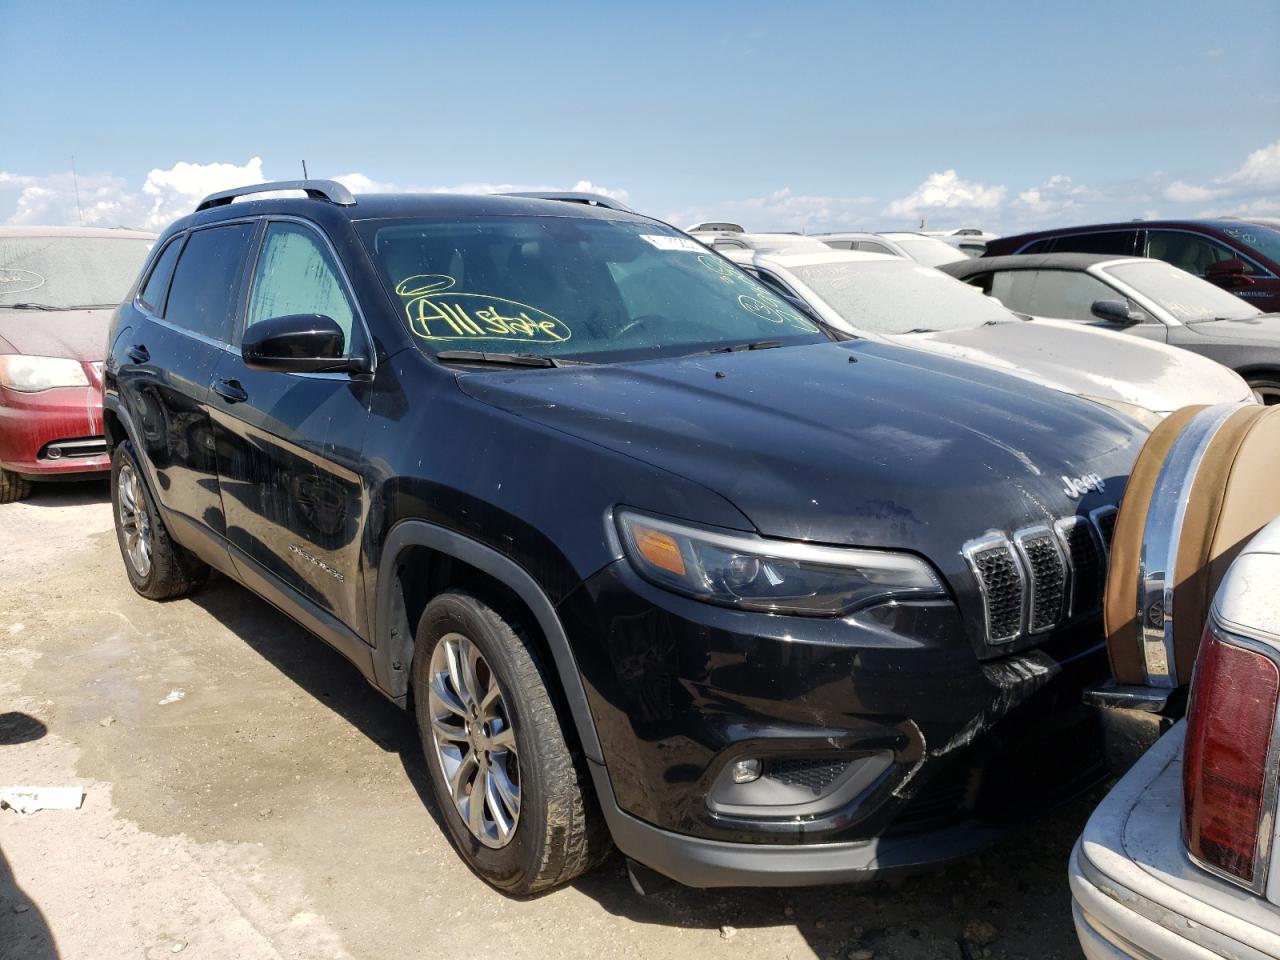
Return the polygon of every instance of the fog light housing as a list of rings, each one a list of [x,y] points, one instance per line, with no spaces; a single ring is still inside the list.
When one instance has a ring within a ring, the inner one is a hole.
[[[757,758],[748,758],[735,761],[731,769],[731,777],[734,783],[739,784],[749,783],[759,779],[762,773],[762,761]]]

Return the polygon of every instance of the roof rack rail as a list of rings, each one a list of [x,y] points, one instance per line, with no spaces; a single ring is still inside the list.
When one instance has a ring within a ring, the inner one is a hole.
[[[508,192],[500,195],[521,198],[553,200],[601,207],[624,212],[635,213],[634,209],[620,201],[602,194],[587,192],[564,192],[529,191],[525,192]]]
[[[356,202],[348,188],[335,180],[308,180],[277,181],[245,186],[213,193],[205,197],[196,207],[196,212],[229,204],[238,197],[261,193],[289,190],[300,190],[305,192],[309,198],[323,200],[342,206],[353,206]]]

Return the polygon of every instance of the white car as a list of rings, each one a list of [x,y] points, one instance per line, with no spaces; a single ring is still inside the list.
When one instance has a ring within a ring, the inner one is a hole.
[[[773,253],[748,250],[723,250],[726,257],[751,272],[779,295],[802,305],[832,327],[866,338],[890,341],[986,365],[1054,389],[1105,404],[1151,427],[1173,410],[1190,404],[1255,401],[1252,391],[1238,374],[1215,362],[1183,350],[1077,324],[1015,314],[980,291],[920,263],[882,254],[806,249]]]
[[[1163,736],[1116,785],[1092,815],[1070,858],[1069,876],[1077,934],[1087,960],[1187,960],[1280,958],[1280,857],[1276,857],[1278,764],[1280,760],[1280,579],[1280,519],[1258,533],[1235,560],[1219,586],[1196,664],[1187,718]]]
[[[812,235],[834,249],[889,254],[918,262],[933,267],[969,259],[973,254],[964,251],[950,240],[936,235],[906,232],[864,233],[852,232]]]
[[[785,250],[809,250],[822,251],[827,247],[819,238],[793,233],[748,233],[740,225],[724,222],[696,224],[685,231],[708,246],[721,252],[748,250],[763,252],[777,252]]]

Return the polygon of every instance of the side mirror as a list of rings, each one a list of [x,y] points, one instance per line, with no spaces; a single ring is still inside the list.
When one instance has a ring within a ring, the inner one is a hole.
[[[1095,301],[1091,307],[1091,312],[1094,317],[1108,322],[1126,325],[1141,323],[1144,315],[1137,311],[1131,311],[1127,302],[1120,300],[1103,299]]]
[[[353,364],[345,356],[345,335],[337,322],[328,316],[316,314],[296,314],[265,319],[250,326],[242,339],[241,354],[245,364],[251,368],[287,372],[354,371]]]
[[[1246,274],[1246,264],[1238,258],[1234,258],[1209,264],[1206,269],[1205,276],[1207,280],[1222,285],[1234,285],[1253,282]]]

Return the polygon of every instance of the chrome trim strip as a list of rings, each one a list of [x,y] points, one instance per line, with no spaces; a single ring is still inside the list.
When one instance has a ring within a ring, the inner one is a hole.
[[[1049,527],[1044,525],[1036,525],[1015,530],[1013,537],[1014,544],[1025,571],[1025,624],[1024,629],[1026,633],[1043,633],[1051,631],[1062,623],[1066,597],[1065,593],[1069,580],[1067,573],[1068,565],[1057,537]],[[1064,593],[1057,610],[1047,625],[1037,629],[1035,625],[1039,611],[1037,607],[1036,596],[1039,584],[1036,575],[1035,567],[1027,551],[1026,542],[1032,539],[1047,539],[1057,553],[1061,567]]]
[[[1238,403],[1225,403],[1208,407],[1196,414],[1176,439],[1159,472],[1145,520],[1138,576],[1138,620],[1145,675],[1150,685],[1170,688],[1177,686],[1172,606],[1181,529],[1185,519],[1193,480],[1214,437],[1230,416],[1243,406]]]
[[[1277,810],[1277,796],[1280,791],[1280,711],[1273,718],[1271,733],[1263,768],[1263,793],[1261,801],[1253,878],[1252,883],[1247,883],[1237,876],[1225,872],[1195,857],[1186,841],[1185,820],[1183,824],[1183,842],[1189,859],[1202,869],[1258,896],[1264,896],[1269,878]],[[1210,612],[1209,625],[1220,642],[1235,646],[1264,656],[1280,670],[1280,657],[1273,645],[1235,632],[1224,626],[1215,600]]]
[[[997,531],[991,531],[983,536],[966,542],[961,550],[977,583],[983,602],[986,640],[989,645],[995,646],[1015,642],[1026,633],[1028,597],[1028,585],[1027,576],[1017,553],[1007,537]],[[987,586],[975,559],[976,554],[997,547],[1002,547],[1009,557],[1019,579],[1020,603],[1019,627],[1012,635],[997,638],[992,635],[990,599]]]

